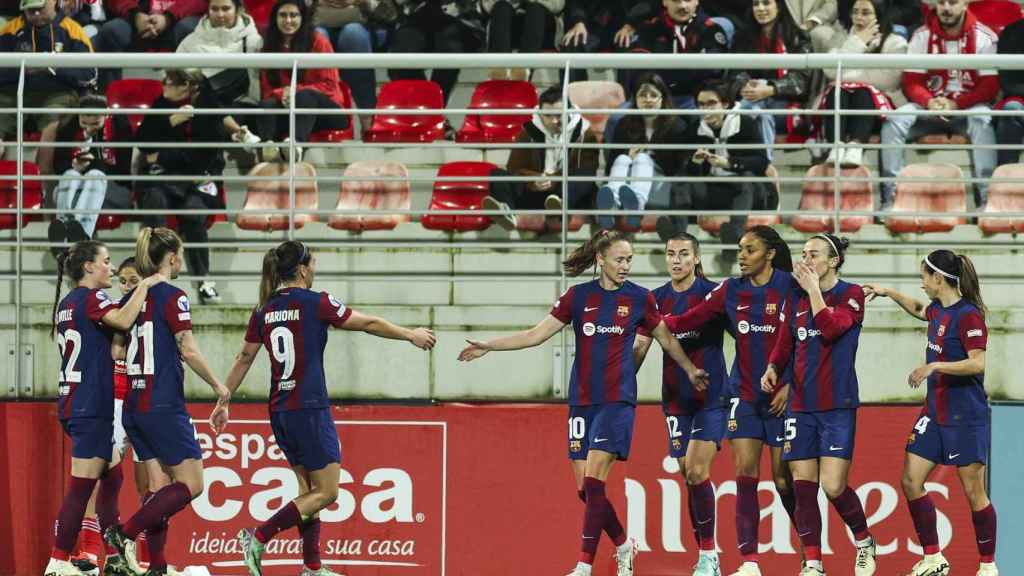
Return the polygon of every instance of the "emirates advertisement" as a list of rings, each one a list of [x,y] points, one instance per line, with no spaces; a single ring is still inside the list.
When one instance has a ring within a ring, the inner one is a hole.
[[[347,576],[560,575],[570,571],[578,558],[583,511],[567,459],[568,413],[564,405],[448,404],[425,406],[353,406],[333,409],[344,461],[337,502],[322,512],[321,548],[324,565]],[[296,480],[274,440],[263,404],[232,406],[232,422],[225,433],[215,437],[204,420],[210,405],[191,405],[204,458],[205,492],[171,521],[167,555],[172,565],[205,567],[211,575],[245,575],[237,531],[260,524],[299,493]],[[617,464],[609,481],[609,496],[641,550],[636,566],[637,576],[690,575],[697,555],[686,507],[686,488],[675,461],[667,457],[666,422],[658,406],[640,406],[630,461]],[[40,573],[52,542],[52,523],[63,494],[63,482],[54,482],[55,471],[67,466],[69,448],[49,403],[3,404],[5,445],[13,447],[2,459],[10,494],[27,494],[9,502],[16,521],[0,522],[0,574]],[[899,484],[904,450],[920,408],[870,406],[859,409],[856,450],[850,483],[861,499],[878,549],[878,575],[906,573],[921,553]],[[939,466],[927,486],[937,506],[940,543],[955,572],[973,573],[978,567],[971,517],[954,469]],[[764,575],[795,574],[799,569],[799,544],[791,523],[776,496],[766,455],[761,464],[759,547]],[[739,566],[735,535],[735,487],[732,457],[726,442],[714,462],[712,477],[717,490],[717,542],[725,574]],[[853,537],[821,493],[825,532],[821,540],[828,573],[853,573]],[[298,531],[283,531],[269,544],[263,563],[265,576],[293,575],[301,571],[302,553]],[[138,508],[132,476],[128,469],[121,500],[123,520]],[[610,543],[602,539],[594,574],[613,574]]]

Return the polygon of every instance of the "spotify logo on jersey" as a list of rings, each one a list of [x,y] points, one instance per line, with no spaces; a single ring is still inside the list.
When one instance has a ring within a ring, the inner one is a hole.
[[[737,326],[738,331],[742,334],[746,334],[750,331],[750,327],[749,323],[745,320],[741,320]]]
[[[737,331],[741,334],[747,334],[750,332],[774,334],[776,327],[771,325],[753,325],[744,319],[737,323]]]
[[[622,335],[625,329],[621,326],[598,326],[591,322],[583,323],[582,330],[583,335],[589,337],[595,334],[607,334]]]
[[[596,330],[595,324],[588,322],[583,324],[582,331],[585,336],[593,336]]]
[[[797,336],[800,341],[804,341],[807,337],[807,332],[806,328],[802,327],[799,327],[797,331]]]

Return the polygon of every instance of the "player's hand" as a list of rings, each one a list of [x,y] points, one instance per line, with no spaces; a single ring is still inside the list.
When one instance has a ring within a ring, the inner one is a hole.
[[[218,435],[226,429],[229,421],[229,409],[227,404],[221,405],[219,402],[211,414],[209,420],[210,425],[213,431]]]
[[[436,337],[432,330],[421,327],[412,331],[412,335],[409,341],[415,346],[423,350],[429,350],[433,348],[436,343]]]
[[[793,276],[804,291],[810,294],[814,291],[820,291],[819,280],[817,274],[801,260],[793,263]]]
[[[468,362],[479,358],[485,355],[490,349],[485,342],[468,339],[466,341],[469,345],[460,352],[458,359],[460,361]]]
[[[765,392],[769,393],[773,391],[778,382],[778,375],[773,364],[769,364],[761,379],[761,389]]]
[[[700,391],[706,390],[709,384],[709,375],[704,369],[696,369],[692,371],[687,371],[687,375],[695,390]]]
[[[780,417],[785,413],[789,394],[789,384],[786,384],[779,388],[777,394],[772,399],[769,406],[769,411],[773,416]]]
[[[887,288],[882,287],[875,284],[863,284],[862,287],[867,302],[870,302],[877,297],[885,297],[889,296],[889,292]]]
[[[918,388],[922,383],[926,382],[928,378],[934,371],[934,369],[931,364],[927,364],[918,367],[908,376],[908,383],[911,388]]]

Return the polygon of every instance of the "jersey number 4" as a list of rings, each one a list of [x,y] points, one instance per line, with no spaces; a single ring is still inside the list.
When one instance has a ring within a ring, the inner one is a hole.
[[[136,324],[132,327],[128,349],[126,355],[126,371],[128,376],[149,375],[155,374],[154,350],[154,330],[152,321],[146,321],[140,325]],[[139,362],[139,355],[141,349],[143,356],[141,366]]]
[[[62,369],[59,373],[59,381],[66,383],[80,383],[82,376],[80,371],[76,369],[77,361],[81,351],[82,340],[81,335],[78,331],[72,329],[68,329],[57,334],[57,342],[61,357],[64,362]]]

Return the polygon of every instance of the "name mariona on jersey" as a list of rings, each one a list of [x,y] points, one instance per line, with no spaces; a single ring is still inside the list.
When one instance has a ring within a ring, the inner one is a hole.
[[[296,321],[300,320],[300,309],[286,309],[284,310],[278,310],[265,313],[264,320],[264,324],[270,324],[280,322]]]

